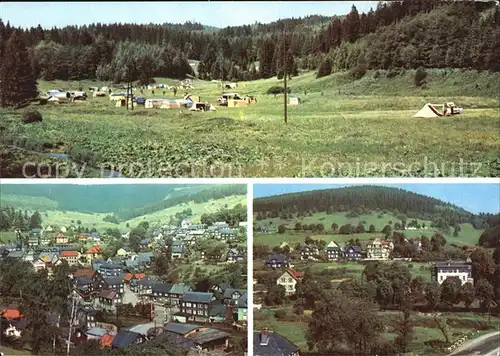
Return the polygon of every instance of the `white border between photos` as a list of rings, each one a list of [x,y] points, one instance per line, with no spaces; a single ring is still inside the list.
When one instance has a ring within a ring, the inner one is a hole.
[[[254,330],[253,325],[253,310],[254,312],[253,303],[253,184],[248,183],[247,186],[247,355],[253,355],[253,336]]]
[[[35,178],[31,179],[21,178],[16,178],[0,179],[0,184],[64,184],[87,185],[124,184],[416,184],[451,184],[500,183],[500,178],[406,178],[402,177],[394,178],[349,178],[344,178]]]

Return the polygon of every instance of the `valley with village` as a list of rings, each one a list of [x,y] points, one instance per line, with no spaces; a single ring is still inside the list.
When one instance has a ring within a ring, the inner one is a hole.
[[[500,214],[473,214],[462,208],[431,197],[392,187],[374,186],[357,186],[323,190],[319,184],[319,189],[254,198],[253,292],[254,314],[254,355],[261,355],[336,355],[454,355],[459,356],[482,355],[497,355],[500,336]],[[498,184],[491,184],[491,194],[498,197]]]
[[[381,2],[372,9],[357,10],[356,6],[335,17],[317,15],[221,28],[190,22],[183,24],[91,24],[83,26],[17,28],[6,19],[0,22],[3,71],[0,112],[2,177],[351,177],[410,176],[415,177],[498,176],[499,105],[497,89],[500,85],[499,5],[494,1],[451,2],[406,1]],[[13,88],[26,86],[19,94]]]
[[[242,355],[247,348],[246,209],[246,185],[166,186],[115,185],[111,186],[2,185],[0,216],[0,351],[7,355],[159,355]],[[109,202],[98,200],[99,207],[95,208],[96,196],[108,196]],[[102,214],[103,209],[114,209]]]

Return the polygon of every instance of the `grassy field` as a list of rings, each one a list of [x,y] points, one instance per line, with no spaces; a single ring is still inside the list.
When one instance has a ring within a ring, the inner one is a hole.
[[[17,239],[17,237],[15,233],[11,231],[0,231],[0,243],[8,243]]]
[[[267,234],[255,233],[254,242],[257,244],[265,244],[271,246],[278,246],[285,241],[293,247],[298,243],[303,243],[306,236],[310,236],[314,239],[321,239],[328,242],[333,241],[340,243],[344,243],[352,239],[356,240],[358,238],[362,243],[374,238],[384,236],[380,232],[376,233],[370,233],[346,235],[328,233],[331,229],[332,222],[340,226],[348,224],[356,226],[361,222],[367,231],[371,224],[375,225],[376,231],[380,231],[392,220],[391,226],[400,221],[399,219],[390,213],[384,214],[382,218],[377,211],[370,214],[361,215],[355,218],[350,218],[346,217],[347,212],[337,212],[330,214],[320,212],[306,217],[287,219],[276,218],[260,220],[254,220],[254,225],[258,227],[268,226],[270,233],[280,225],[284,225],[289,229],[294,229],[295,223],[308,224],[323,224],[327,233],[321,234],[314,233],[310,231],[303,231],[297,232],[292,230],[288,230],[282,234],[275,233]],[[449,244],[466,245],[476,245],[482,232],[481,230],[474,229],[472,225],[468,224],[461,224],[461,231],[457,237],[450,234],[444,235]],[[422,220],[418,220],[419,224],[425,223],[427,228],[415,230],[395,230],[403,233],[408,238],[426,236],[430,237],[434,234],[435,230],[430,227],[431,221]]]
[[[329,262],[321,262],[309,263],[298,261],[294,264],[294,268],[299,271],[303,271],[309,267],[312,273],[321,273],[326,270],[332,272],[332,283],[339,283],[346,279],[360,279],[366,265],[362,263],[352,262],[333,263]],[[431,282],[432,277],[431,274],[431,264],[427,263],[400,261],[407,266],[408,266],[413,278],[419,276],[421,276],[425,282]],[[345,274],[339,275],[335,275],[335,270],[345,269]]]
[[[246,195],[236,195],[214,200],[203,203],[197,203],[191,202],[178,205],[149,214],[144,215],[127,221],[124,221],[119,224],[115,224],[101,220],[109,213],[86,213],[71,211],[52,210],[42,211],[42,220],[44,225],[69,226],[80,220],[83,226],[91,228],[94,227],[98,229],[117,228],[123,232],[127,231],[126,224],[133,228],[143,221],[147,221],[151,224],[168,221],[169,217],[188,208],[192,209],[192,220],[197,222],[203,214],[212,214],[227,206],[227,208],[232,208],[239,204],[246,205]],[[13,205],[17,210],[17,205],[13,204]],[[0,207],[4,204],[2,200]]]
[[[90,164],[98,167],[102,165],[120,170],[125,176],[138,177],[182,176],[189,177],[251,176],[256,177],[282,176],[291,177],[328,176],[499,176],[498,150],[500,115],[498,96],[493,89],[500,85],[500,74],[495,74],[446,70],[431,70],[428,76],[426,89],[414,89],[412,70],[389,80],[384,73],[376,80],[371,72],[359,80],[352,80],[345,72],[318,79],[310,72],[290,80],[291,94],[301,96],[302,104],[289,107],[288,125],[283,124],[283,96],[265,95],[269,87],[282,84],[275,78],[240,83],[236,91],[257,97],[258,102],[246,108],[218,108],[215,112],[194,112],[138,108],[133,111],[115,107],[107,98],[89,98],[86,102],[61,105],[47,105],[39,107],[45,121],[36,125],[20,125],[20,112],[1,111],[0,125],[4,127],[3,144],[22,146],[38,151],[73,152],[72,157],[85,156]],[[427,102],[440,103],[451,100],[466,110],[463,115],[434,119],[419,119],[411,117]],[[215,104],[220,92],[219,84],[195,80],[191,94],[199,95],[202,100]],[[55,88],[76,89],[101,84],[96,82],[42,82],[40,88],[42,92]],[[173,80],[157,78],[158,83],[176,84]],[[165,97],[173,97],[172,92],[166,92]],[[153,97],[149,90],[143,96]],[[163,93],[156,91],[156,97],[162,97]],[[179,91],[177,97],[182,97],[186,93]]]
[[[307,321],[289,321],[277,320],[274,315],[275,309],[261,309],[254,312],[256,316],[255,325],[254,329],[259,330],[266,327],[281,334],[297,345],[303,351],[308,350],[306,339],[306,334],[308,326]],[[415,312],[413,312],[411,317],[415,325],[413,338],[408,349],[414,354],[439,356],[447,354],[428,346],[427,342],[435,340],[445,341],[444,337],[435,324],[433,316]],[[441,313],[441,319],[448,319],[449,327],[449,336],[452,341],[456,341],[462,334],[480,330],[481,324],[486,325],[487,321],[487,316],[473,313]],[[379,314],[383,320],[386,331],[382,336],[388,340],[393,340],[396,336],[392,329],[393,321],[397,316],[398,312],[388,311],[380,311]],[[492,317],[489,332],[494,331],[500,324],[500,318],[496,317]],[[283,309],[287,310],[288,315],[293,315],[290,306],[285,306]]]

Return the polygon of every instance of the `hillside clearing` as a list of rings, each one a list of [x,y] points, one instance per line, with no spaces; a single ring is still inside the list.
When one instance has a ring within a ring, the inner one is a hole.
[[[192,219],[196,221],[204,214],[212,214],[226,207],[230,209],[239,204],[246,205],[246,196],[242,195],[235,195],[220,199],[212,200],[202,203],[197,203],[191,202],[178,205],[128,220],[124,221],[119,224],[115,224],[101,220],[111,213],[86,213],[71,211],[52,210],[42,211],[42,217],[44,225],[69,226],[80,220],[83,226],[93,227],[97,229],[117,228],[121,231],[127,231],[126,225],[133,227],[144,221],[151,223],[162,222],[168,222],[169,217],[188,208],[192,209]]]
[[[391,79],[382,76],[375,80],[369,73],[360,80],[350,80],[347,74],[339,73],[316,80],[312,71],[290,80],[292,94],[302,98],[301,105],[289,107],[288,125],[283,124],[283,97],[264,94],[269,87],[282,84],[276,78],[239,83],[236,92],[257,96],[258,102],[246,108],[217,108],[216,112],[194,112],[137,108],[133,111],[115,107],[107,98],[89,98],[87,102],[39,107],[45,120],[40,124],[24,126],[19,123],[19,112],[2,111],[1,125],[7,129],[1,143],[60,153],[85,151],[91,165],[98,167],[102,165],[117,169],[131,177],[160,177],[164,176],[207,177],[245,176],[249,177],[374,176],[497,176],[499,171],[498,150],[500,115],[498,98],[491,89],[500,82],[500,74],[476,73],[470,82],[470,72],[436,70],[429,73],[426,89],[414,89],[412,71]],[[418,119],[411,117],[427,102],[442,103],[450,100],[465,109],[464,114],[453,117],[430,119]],[[192,93],[213,104],[221,92],[218,84],[195,80]],[[41,92],[54,88],[92,87],[96,82],[41,82]],[[173,80],[157,78],[157,82],[173,84]],[[145,91],[144,96],[153,97],[150,91]],[[167,92],[165,97],[173,97],[173,93]],[[186,94],[180,91],[177,98]]]

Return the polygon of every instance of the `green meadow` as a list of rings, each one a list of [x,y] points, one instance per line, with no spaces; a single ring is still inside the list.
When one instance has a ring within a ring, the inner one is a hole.
[[[378,211],[371,214],[364,214],[354,218],[346,217],[347,212],[335,212],[331,214],[327,214],[323,211],[310,216],[292,219],[268,218],[258,221],[254,219],[254,225],[258,228],[264,226],[268,226],[269,234],[256,232],[254,235],[254,243],[267,245],[272,247],[281,245],[281,243],[286,242],[292,247],[299,243],[303,243],[306,237],[309,236],[314,239],[321,239],[327,242],[334,241],[338,243],[345,243],[352,239],[354,240],[359,239],[362,244],[366,244],[370,240],[375,238],[385,236],[380,231],[390,222],[394,229],[394,223],[399,222],[399,219],[390,213],[383,214],[381,218]],[[461,225],[461,230],[457,236],[453,236],[452,231],[448,234],[444,234],[448,244],[455,244],[459,246],[469,245],[468,246],[476,245],[483,230],[474,229],[470,223],[465,223]],[[334,222],[340,227],[347,224],[356,226],[361,222],[367,231],[372,223],[377,232],[373,233],[351,234],[347,235],[343,234],[331,234],[331,226]],[[402,233],[408,238],[412,238],[424,236],[431,237],[435,232],[434,228],[430,228],[431,221],[417,219],[419,224],[426,224],[426,229],[408,230],[394,230]],[[294,231],[295,223],[303,224],[323,224],[325,229],[323,233],[307,231]],[[276,232],[279,225],[285,225],[287,229],[284,233],[280,234]]]
[[[276,78],[238,83],[237,93],[256,96],[257,102],[245,108],[227,108],[217,106],[216,100],[221,94],[220,84],[197,80],[193,81],[195,88],[189,92],[218,107],[216,112],[189,112],[185,109],[162,110],[137,107],[132,111],[115,105],[106,97],[68,104],[35,106],[45,118],[41,124],[22,125],[20,111],[0,110],[0,124],[3,128],[2,145],[15,146],[38,152],[70,153],[71,157],[92,166],[113,168],[130,177],[226,177],[231,176],[260,177],[362,176],[499,176],[498,151],[500,116],[498,93],[493,89],[500,87],[500,75],[483,72],[451,70],[430,70],[425,89],[416,89],[413,83],[414,71],[409,71],[389,79],[382,70],[378,76],[371,71],[359,80],[351,79],[347,73],[337,73],[317,80],[311,71],[289,80],[291,95],[301,97],[301,105],[288,107],[288,124],[283,123],[283,96],[265,94],[270,87],[283,84]],[[464,109],[464,113],[456,116],[424,119],[411,117],[426,103],[443,103],[451,100]],[[42,93],[52,89],[82,89],[107,83],[90,82],[42,82],[38,83]],[[142,95],[147,98],[174,97],[171,91],[156,90],[155,95],[146,89]],[[175,80],[156,78],[157,83],[178,84]],[[176,98],[182,98],[186,92],[180,89]],[[142,96],[137,89],[135,95]]]
[[[88,213],[72,211],[54,210],[41,210],[44,225],[51,225],[60,227],[73,225],[79,220],[83,226],[91,228],[94,227],[97,229],[117,228],[122,231],[127,231],[127,225],[134,227],[143,221],[147,221],[151,224],[168,222],[169,217],[181,212],[189,207],[192,211],[192,220],[197,222],[203,214],[212,214],[226,207],[230,209],[239,204],[246,205],[246,195],[235,195],[219,199],[213,199],[207,202],[201,203],[190,202],[174,206],[125,221],[118,224],[103,221],[103,218],[112,214],[106,213]],[[32,198],[35,203],[40,201],[40,197],[24,197],[27,203]],[[9,233],[0,232],[0,238],[9,240]],[[2,201],[0,206],[10,206]],[[14,203],[11,205],[18,209],[17,205]],[[28,209],[32,213],[34,209]],[[24,207],[29,208],[25,204]]]

